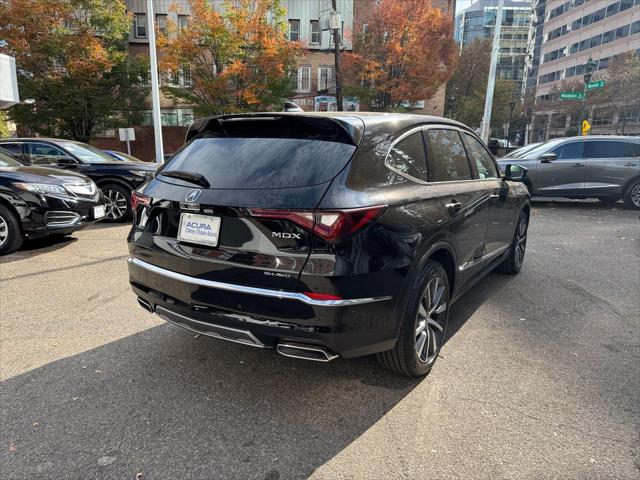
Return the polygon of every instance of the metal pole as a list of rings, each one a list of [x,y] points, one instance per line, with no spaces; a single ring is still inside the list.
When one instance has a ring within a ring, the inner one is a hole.
[[[128,155],[131,155],[130,141],[127,137],[127,142],[126,140],[127,146],[127,151]]]
[[[343,111],[342,85],[340,67],[340,44],[339,33],[340,25],[337,25],[337,27],[333,32],[335,48],[335,73],[336,89],[336,93],[337,111]],[[336,0],[332,0],[332,8],[334,13],[337,12]]]
[[[154,135],[155,143],[155,163],[164,163],[162,133],[160,107],[158,74],[156,50],[155,35],[155,27],[153,5],[152,0],[147,0],[147,31],[149,42],[150,65],[151,75],[151,95],[153,114]]]
[[[502,21],[502,13],[504,4],[504,0],[499,0],[496,16],[495,28],[493,41],[489,74],[486,94],[484,112],[481,129],[481,137],[484,142],[488,142],[489,137],[492,111],[492,105],[495,85],[495,81],[499,51],[499,45]]]

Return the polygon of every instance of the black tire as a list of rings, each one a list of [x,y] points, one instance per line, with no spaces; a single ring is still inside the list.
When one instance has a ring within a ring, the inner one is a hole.
[[[23,244],[23,239],[20,227],[20,224],[15,214],[4,205],[0,204],[0,256],[11,253],[18,249]]]
[[[111,183],[102,186],[101,188],[107,201],[105,213],[107,214],[103,221],[110,223],[116,223],[128,221],[131,217],[132,212],[131,203],[131,193],[130,189],[115,183]]]
[[[504,261],[496,268],[496,271],[501,273],[513,275],[518,273],[521,269],[526,249],[529,217],[525,211],[522,211],[519,215],[508,255]]]
[[[404,309],[402,320],[396,345],[392,350],[377,354],[377,360],[385,368],[404,376],[411,377],[419,377],[428,374],[433,366],[444,342],[449,315],[450,297],[448,276],[441,264],[429,259],[416,279]],[[426,303],[427,293],[432,299],[440,298],[433,310],[439,310],[438,305],[444,305],[444,309],[441,313],[431,312]],[[418,347],[423,337],[422,348]],[[418,330],[421,325],[423,329],[419,334]],[[439,325],[439,329],[435,327],[433,323]]]
[[[640,209],[640,179],[636,179],[629,185],[625,192],[623,198],[625,206],[630,209]]]

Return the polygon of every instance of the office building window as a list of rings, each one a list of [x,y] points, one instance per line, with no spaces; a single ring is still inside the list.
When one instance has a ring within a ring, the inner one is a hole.
[[[142,13],[134,13],[134,38],[147,38],[147,31],[146,14]]]
[[[167,34],[167,15],[165,14],[156,14],[156,26],[160,34],[165,35]]]
[[[318,91],[327,90],[335,85],[335,70],[333,66],[320,66],[318,69]]]
[[[310,23],[310,44],[312,44],[317,45],[321,43],[321,37],[320,22],[317,20],[311,20]]]
[[[300,36],[300,20],[294,19],[289,19],[289,29],[288,36],[290,41],[298,41]]]

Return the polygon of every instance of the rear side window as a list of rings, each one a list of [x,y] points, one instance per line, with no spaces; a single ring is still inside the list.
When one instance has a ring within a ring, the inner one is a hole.
[[[347,164],[356,148],[352,145],[338,142],[309,139],[289,138],[204,137],[194,139],[174,155],[162,172],[185,171],[203,175],[213,189],[264,189],[308,186],[327,182],[337,175]],[[163,181],[171,183],[181,182],[168,177],[162,177]]]
[[[625,157],[640,157],[640,143],[629,142],[625,142]]]
[[[478,172],[479,179],[498,178],[499,174],[496,166],[491,156],[478,140],[467,133],[463,134],[463,138],[468,150],[468,154],[472,162],[475,162]]]
[[[472,178],[469,163],[460,137],[457,131],[446,129],[430,129],[425,131],[429,146],[428,166],[430,174],[430,180],[434,182],[448,181],[467,180]]]
[[[386,160],[387,166],[401,174],[425,181],[428,181],[424,146],[422,136],[420,130],[398,141],[390,150]]]
[[[20,156],[22,152],[21,148],[21,144],[13,143],[2,143],[1,145],[0,143],[0,148],[2,148],[14,156]]]
[[[618,158],[627,156],[628,142],[616,141],[587,141],[585,145],[585,157],[590,158]]]
[[[561,146],[551,151],[555,153],[558,159],[578,159],[583,157],[583,150],[584,142],[572,142]]]

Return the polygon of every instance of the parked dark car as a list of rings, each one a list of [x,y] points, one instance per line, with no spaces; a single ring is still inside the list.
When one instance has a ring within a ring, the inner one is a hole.
[[[640,209],[640,137],[610,136],[586,136],[554,139],[541,144],[516,158],[505,157],[498,160],[500,165],[517,164],[528,169],[527,186],[533,196],[544,196],[578,198],[596,198],[604,202],[613,203],[622,198],[629,208]]]
[[[67,235],[105,216],[105,199],[95,183],[85,176],[72,172],[63,172],[50,168],[25,166],[0,150],[0,255],[7,254],[19,249],[24,239],[32,239],[52,235]]]
[[[118,161],[96,148],[83,143],[69,140],[45,138],[12,138],[0,141],[0,147],[9,151],[14,158],[27,165],[42,165],[55,168],[62,168],[68,171],[75,171],[91,178],[104,193],[107,201],[106,221],[115,222],[127,221],[131,216],[131,191],[139,187],[152,176],[157,168],[157,164]]]
[[[129,154],[122,152],[111,150],[104,150],[102,151],[114,159],[119,161],[132,162],[141,162],[143,161]]]
[[[151,181],[134,193],[134,223],[128,239],[130,282],[141,306],[171,322],[198,333],[258,347],[274,348],[283,355],[317,361],[356,357],[376,353],[383,366],[409,376],[424,375],[430,370],[444,341],[451,303],[484,275],[496,269],[513,274],[520,270],[524,256],[529,215],[529,194],[521,182],[525,170],[515,166],[502,177],[495,161],[477,136],[463,124],[441,118],[407,114],[324,113],[230,115],[199,120],[188,131],[187,142]]]

